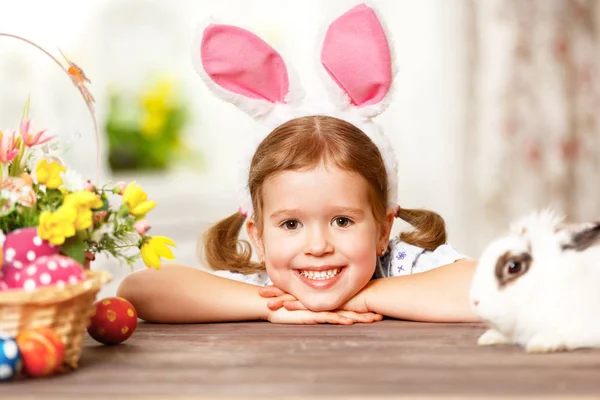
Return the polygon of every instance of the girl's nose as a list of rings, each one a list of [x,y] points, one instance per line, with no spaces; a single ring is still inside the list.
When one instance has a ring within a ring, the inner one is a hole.
[[[333,247],[326,231],[320,228],[316,228],[308,232],[306,241],[305,250],[305,254],[308,254],[316,256],[321,256],[329,253],[333,251]]]

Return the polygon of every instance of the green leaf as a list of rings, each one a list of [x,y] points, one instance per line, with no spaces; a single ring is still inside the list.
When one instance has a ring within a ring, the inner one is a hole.
[[[103,205],[99,208],[93,209],[93,211],[108,211],[109,209],[109,201],[105,193],[102,193],[101,198]]]
[[[82,238],[77,235],[77,236],[67,239],[61,247],[61,253],[69,257],[74,259],[81,264],[84,265],[85,261],[85,252],[87,249],[87,245]]]

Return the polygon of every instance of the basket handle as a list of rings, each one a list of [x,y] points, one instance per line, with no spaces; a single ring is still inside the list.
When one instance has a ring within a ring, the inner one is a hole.
[[[65,67],[59,60],[46,50],[30,40],[14,34],[0,32],[0,36],[9,37],[28,43],[44,53],[54,61],[69,77],[76,88],[77,88],[86,104],[93,122],[96,139],[96,147],[97,151],[96,158],[96,180],[99,184],[100,162],[101,153],[100,146],[100,139],[97,121],[95,115],[94,103],[95,101],[91,94],[85,85],[86,82],[91,83],[80,68],[72,62],[61,52],[61,54],[65,59],[69,67]]]

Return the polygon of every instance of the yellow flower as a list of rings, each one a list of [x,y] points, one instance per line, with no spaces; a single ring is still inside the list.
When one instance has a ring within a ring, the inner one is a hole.
[[[147,112],[154,114],[155,113],[164,114],[170,107],[173,100],[175,85],[173,80],[165,77],[159,80],[145,93],[143,95],[141,99]]]
[[[64,243],[65,239],[75,235],[76,230],[81,230],[89,228],[92,224],[92,213],[91,208],[98,208],[102,206],[103,202],[93,193],[85,191],[71,193],[66,195],[62,206],[54,213],[47,211],[42,212],[40,216],[38,228],[38,233],[41,238],[49,241],[53,244],[58,245]]]
[[[64,204],[72,204],[92,209],[96,209],[103,206],[103,201],[95,194],[89,191],[80,191],[71,193],[65,196]]]
[[[40,215],[38,227],[38,233],[39,237],[46,240],[55,245],[59,245],[63,244],[66,238],[71,237],[75,235],[75,228],[74,224],[77,216],[76,208],[72,207],[67,207],[61,206],[57,211],[53,213],[49,211],[43,211]]]
[[[137,217],[142,217],[153,208],[154,208],[157,202],[147,200],[147,194],[143,191],[141,187],[134,182],[131,182],[125,189],[122,196],[123,197],[123,201],[127,206],[131,214]]]
[[[91,210],[81,207],[77,211],[77,216],[74,225],[76,230],[83,230],[89,228],[92,224],[92,220],[93,216]]]
[[[83,230],[89,228],[92,224],[92,209],[100,208],[104,202],[93,193],[88,191],[81,191],[72,193],[66,195],[63,203],[63,207],[71,207],[75,209],[77,215],[74,224],[76,230]]]
[[[57,161],[53,161],[49,162],[45,159],[41,159],[38,163],[36,167],[36,175],[38,184],[42,184],[51,189],[55,189],[62,185],[62,179],[60,173],[66,171],[66,168]]]
[[[166,117],[164,113],[148,113],[144,118],[141,125],[141,131],[143,135],[149,137],[154,136],[161,133],[166,123]]]
[[[150,267],[160,269],[160,258],[162,257],[170,260],[174,260],[174,255],[167,245],[175,246],[175,243],[169,238],[162,236],[153,236],[144,243],[141,247],[141,252],[142,258],[147,267]]]

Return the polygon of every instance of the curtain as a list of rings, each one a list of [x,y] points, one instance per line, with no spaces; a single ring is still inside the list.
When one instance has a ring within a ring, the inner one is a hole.
[[[465,169],[468,179],[464,211],[475,222],[472,238],[479,247],[508,227],[510,221],[535,209],[550,207],[576,221],[600,219],[600,129],[597,115],[600,108],[598,62],[598,26],[594,0],[469,0],[467,4],[467,26],[469,85],[467,127],[465,135]]]

